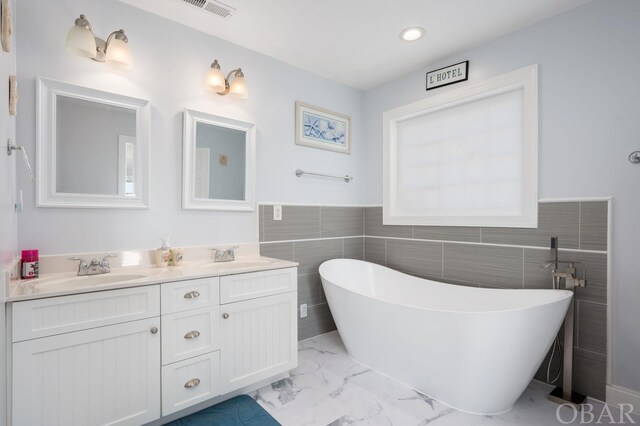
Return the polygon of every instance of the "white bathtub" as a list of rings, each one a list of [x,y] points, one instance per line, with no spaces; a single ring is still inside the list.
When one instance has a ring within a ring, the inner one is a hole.
[[[334,259],[323,263],[320,268],[323,287],[336,325],[347,350],[354,359],[456,409],[475,414],[496,414],[509,411],[532,379],[560,328],[573,293],[563,290],[530,290],[484,289],[453,285],[418,278],[375,264],[356,260]]]

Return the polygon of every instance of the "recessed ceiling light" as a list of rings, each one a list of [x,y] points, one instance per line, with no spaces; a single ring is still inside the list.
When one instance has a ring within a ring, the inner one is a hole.
[[[400,34],[400,38],[405,41],[415,41],[419,39],[423,36],[424,32],[424,29],[419,27],[411,27],[403,30]]]

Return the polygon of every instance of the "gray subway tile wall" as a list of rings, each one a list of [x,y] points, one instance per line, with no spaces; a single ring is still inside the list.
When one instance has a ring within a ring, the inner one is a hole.
[[[580,202],[580,249],[585,250],[598,250],[602,251],[607,250],[608,206],[608,202]]]
[[[481,233],[479,227],[453,227],[431,226],[414,226],[413,236],[417,239],[438,240],[454,241],[473,242],[481,242]]]
[[[499,288],[551,288],[550,272],[539,265],[550,259],[549,240],[552,235],[560,238],[560,260],[578,260],[578,275],[582,276],[587,269],[588,286],[576,290],[576,330],[574,376],[574,387],[578,391],[600,399],[604,399],[606,371],[607,247],[608,205],[606,201],[546,202],[539,204],[539,229],[459,227],[405,226],[382,225],[382,207],[365,207],[283,206],[283,221],[274,223],[272,206],[265,205],[260,208],[260,226],[261,254],[299,261],[299,303],[309,303],[308,318],[299,319],[299,335],[302,339],[333,330],[335,326],[320,283],[317,268],[326,259],[343,257],[361,259],[387,266],[414,275],[459,285]],[[536,375],[539,380],[546,380],[546,360]],[[552,377],[557,370],[559,356],[556,352],[552,367]]]
[[[367,207],[365,210],[365,236],[378,236],[404,238],[413,238],[413,226],[395,225],[383,225],[382,216],[382,207]]]
[[[444,277],[455,280],[476,283],[494,287],[517,288],[523,288],[523,248],[490,246],[450,243],[445,243],[443,259],[444,265]]]
[[[391,239],[386,242],[386,266],[398,270],[415,275],[434,277],[442,277],[442,243],[425,241],[403,240]]]
[[[323,238],[329,237],[352,236],[360,236],[364,235],[364,226],[363,222],[364,208],[360,207],[320,207],[320,217],[321,215],[320,225],[321,231],[320,236]]]
[[[510,228],[482,228],[482,242],[496,244],[549,247],[549,236],[559,236],[560,248],[579,248],[579,202],[551,202],[551,203],[539,203],[538,216],[539,225],[538,229]]]
[[[274,241],[320,238],[320,206],[282,206],[282,220],[278,221],[273,221],[273,206],[269,205],[264,205],[260,210],[261,241]]]
[[[307,318],[298,318],[299,340],[335,330],[335,325],[331,316],[321,284],[318,268],[322,262],[335,258],[350,258],[363,260],[364,256],[364,207],[290,206],[282,206],[283,216],[281,221],[273,221],[273,205],[259,205],[259,230],[261,255],[299,262],[298,273],[298,306],[305,303],[309,306]]]
[[[383,238],[364,237],[364,252],[365,260],[369,262],[376,263],[382,265],[386,265],[386,246],[387,240]]]
[[[358,238],[347,238],[343,239],[343,257],[350,259],[364,260],[364,240],[363,236]]]

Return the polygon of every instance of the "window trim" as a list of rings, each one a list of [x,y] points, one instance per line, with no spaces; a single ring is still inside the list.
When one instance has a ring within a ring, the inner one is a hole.
[[[413,103],[383,112],[383,224],[388,225],[472,226],[534,228],[538,227],[538,65],[534,64],[478,83],[466,85]],[[399,216],[395,214],[396,206],[395,181],[398,169],[397,158],[397,122],[491,96],[519,88],[523,88],[523,109],[524,113],[523,126],[523,214],[518,216],[464,216],[456,217],[434,216]]]

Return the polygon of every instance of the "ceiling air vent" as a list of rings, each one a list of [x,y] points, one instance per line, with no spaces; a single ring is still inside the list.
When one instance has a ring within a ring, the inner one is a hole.
[[[214,0],[182,0],[183,2],[197,7],[210,13],[226,19],[232,16],[236,11],[236,9],[228,5],[218,1]]]

